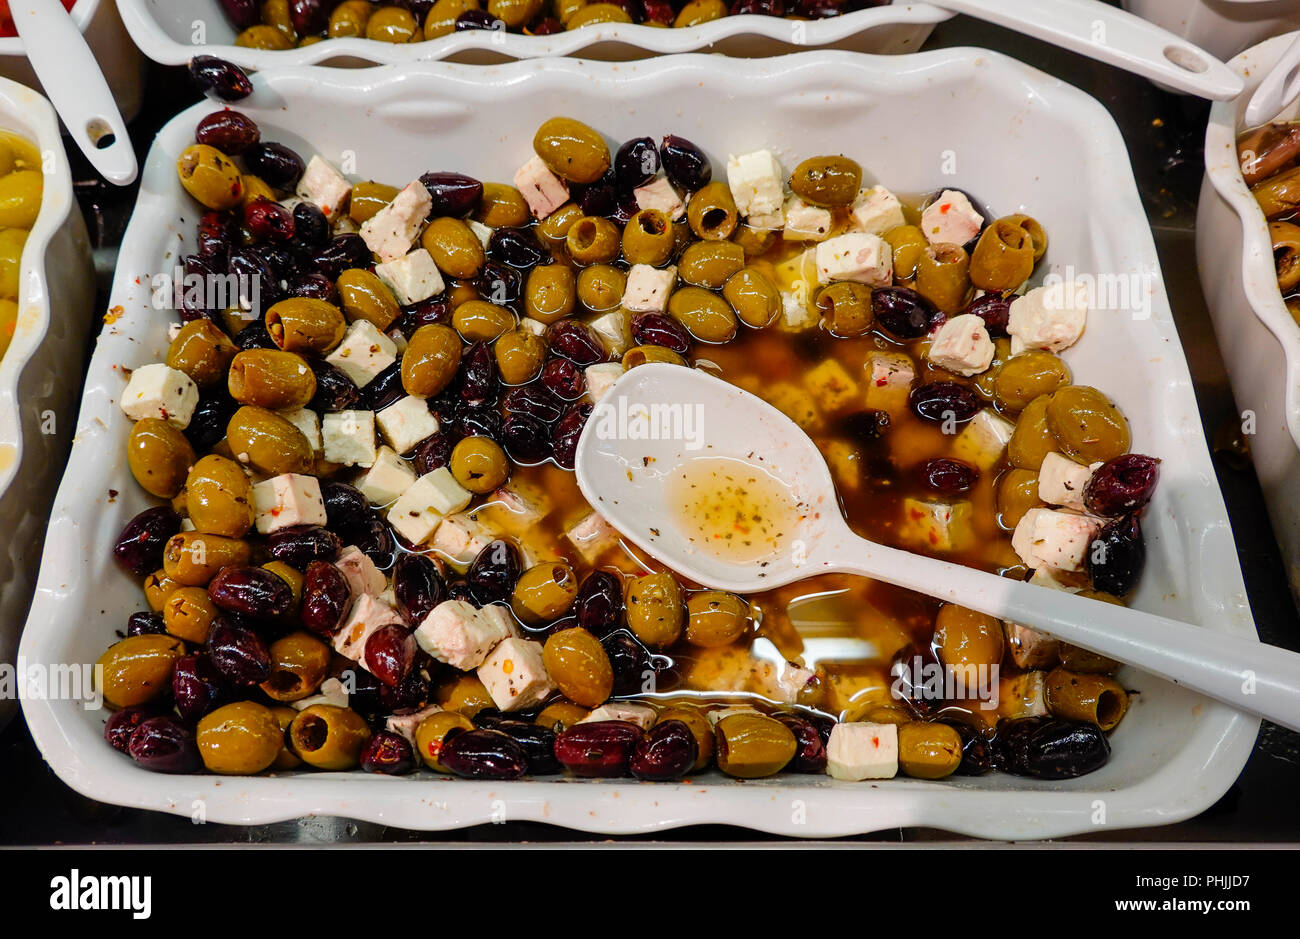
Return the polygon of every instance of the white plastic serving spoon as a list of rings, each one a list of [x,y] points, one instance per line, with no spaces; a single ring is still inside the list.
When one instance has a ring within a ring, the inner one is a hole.
[[[1230,100],[1243,92],[1243,81],[1232,69],[1198,47],[1152,23],[1120,9],[1092,0],[928,0],[930,6],[988,21],[1134,73],[1175,90],[1214,100]]]
[[[1274,119],[1300,94],[1300,37],[1298,35],[1259,85],[1251,97],[1244,115],[1245,127],[1256,127]]]
[[[137,161],[123,120],[100,68],[80,31],[58,0],[11,0],[10,9],[15,26],[32,67],[65,127],[97,172],[110,182],[120,186],[130,185],[137,177]]]
[[[828,468],[816,446],[789,418],[754,395],[699,370],[668,364],[645,364],[627,371],[599,401],[578,440],[576,478],[584,497],[628,540],[682,575],[705,586],[743,594],[774,588],[825,572],[857,574],[896,585],[1030,627],[1126,663],[1292,729],[1300,731],[1300,655],[1248,639],[1018,581],[875,543],[853,534],[841,514]],[[764,557],[738,562],[703,548],[683,510],[683,486],[690,466],[713,467],[725,459],[743,479],[752,476],[787,495],[792,517],[782,521],[780,511],[767,512],[784,534]]]

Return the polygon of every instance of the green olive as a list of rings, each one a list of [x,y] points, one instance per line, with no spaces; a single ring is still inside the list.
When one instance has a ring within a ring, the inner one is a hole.
[[[736,315],[725,301],[715,293],[699,287],[689,286],[677,290],[669,297],[668,312],[683,325],[698,340],[709,343],[724,343],[733,338],[738,327]]]
[[[465,342],[472,343],[481,341],[492,342],[517,325],[515,314],[507,308],[482,300],[473,300],[461,304],[454,309],[452,320],[453,327]]]
[[[169,422],[156,418],[145,418],[135,423],[129,436],[127,450],[129,467],[135,480],[150,494],[163,498],[172,498],[181,490],[190,467],[196,460],[195,452],[181,431]]]
[[[969,274],[969,257],[962,246],[943,243],[929,246],[917,260],[915,289],[941,311],[951,315],[957,313],[965,304],[971,285]]]
[[[1038,496],[1038,474],[1031,470],[1012,467],[998,479],[996,502],[999,525],[1008,530],[1014,530],[1019,522],[1030,509],[1046,505]]]
[[[546,358],[547,348],[545,341],[529,329],[519,327],[501,336],[495,343],[494,352],[501,381],[507,385],[521,385],[530,381],[539,374]]]
[[[211,453],[198,460],[189,471],[185,484],[187,510],[196,530],[235,538],[242,537],[252,527],[255,515],[252,504],[250,479],[236,461]]]
[[[633,578],[626,588],[626,618],[629,629],[644,643],[652,648],[665,648],[677,640],[683,632],[686,616],[686,608],[680,584],[670,572],[659,573]]]
[[[232,417],[227,426],[227,442],[236,459],[267,475],[278,475],[286,473],[310,473],[314,465],[314,454],[310,443],[300,429],[283,417],[259,406],[242,406]]]
[[[583,266],[609,262],[617,258],[619,254],[621,239],[619,230],[615,224],[609,220],[598,216],[585,216],[573,224],[566,237],[565,244],[569,255],[575,263]]]
[[[487,182],[483,184],[483,193],[478,206],[472,217],[480,223],[494,228],[501,227],[520,227],[529,224],[531,216],[527,203],[520,192],[515,187],[504,184]],[[477,8],[478,4],[474,1],[469,8]],[[437,3],[431,13],[437,10]],[[439,4],[448,1],[439,0]]]
[[[656,716],[656,726],[672,719],[685,723],[696,740],[698,756],[690,771],[697,772],[707,768],[713,759],[716,748],[716,738],[713,726],[700,708],[694,707],[683,706],[666,708]]]
[[[328,23],[327,34],[329,38],[361,37],[365,35],[365,27],[373,8],[369,0],[345,0],[331,12]]]
[[[431,714],[424,718],[416,728],[415,738],[417,754],[430,769],[440,773],[451,774],[451,771],[441,764],[439,760],[443,745],[449,735],[453,730],[458,732],[471,730],[475,727],[468,717],[453,710],[443,710]]]
[[[284,734],[274,713],[266,706],[250,701],[239,701],[217,708],[198,721],[196,732],[196,742],[205,767],[212,772],[228,775],[247,775],[259,773],[268,768],[279,756],[284,740]]]
[[[1035,260],[1034,241],[1026,229],[1007,219],[998,219],[984,229],[971,256],[969,273],[973,286],[990,291],[1014,290],[1032,275]]]
[[[728,184],[721,181],[712,181],[691,195],[687,208],[687,218],[690,228],[699,238],[707,240],[723,240],[731,238],[738,224],[738,211]]]
[[[770,249],[777,239],[777,233],[773,230],[753,228],[747,224],[741,224],[737,228],[731,240],[740,245],[748,258],[764,255]]]
[[[196,531],[177,533],[164,544],[163,569],[166,576],[181,586],[205,586],[221,568],[232,565],[245,566],[251,558],[251,549],[246,541]]]
[[[473,674],[462,674],[440,685],[436,691],[436,703],[450,711],[456,712],[470,718],[484,708],[495,706],[492,698],[479,678]]]
[[[1110,731],[1120,722],[1128,707],[1128,694],[1114,679],[1102,674],[1073,672],[1058,666],[1047,674],[1045,681],[1046,702],[1053,715],[1069,720],[1088,721],[1096,724],[1104,731]]]
[[[349,323],[361,320],[369,321],[381,332],[387,331],[401,312],[395,296],[376,274],[367,270],[354,268],[345,270],[339,276],[336,282],[342,311]]]
[[[645,264],[656,267],[666,264],[672,257],[676,248],[676,242],[673,225],[665,213],[657,209],[640,209],[627,223],[622,234],[622,249],[624,257],[629,264]]]
[[[679,353],[666,347],[657,345],[639,345],[629,349],[624,353],[621,362],[625,370],[649,363],[665,363],[686,366],[687,362]]]
[[[526,315],[542,323],[549,324],[568,316],[573,312],[577,297],[574,272],[567,264],[544,264],[533,268],[529,273],[525,288],[524,302]],[[600,266],[594,265],[586,270],[595,270]]]
[[[166,360],[167,365],[185,373],[201,388],[211,387],[222,380],[231,361],[239,350],[223,330],[207,318],[198,318],[183,325],[170,345]]]
[[[354,222],[362,224],[388,205],[395,198],[399,191],[396,187],[373,181],[361,181],[353,186],[350,197],[349,214]]]
[[[323,704],[317,704],[301,710],[291,723],[288,734],[292,749],[305,763],[319,769],[338,771],[353,769],[359,764],[361,752],[371,735],[369,727],[361,716],[349,708]]]
[[[211,628],[219,612],[204,587],[179,587],[170,593],[165,602],[162,611],[166,632],[170,635],[185,641],[201,645],[206,643]]]
[[[327,675],[333,653],[329,645],[310,633],[299,631],[277,639],[270,645],[271,673],[270,678],[259,686],[268,697],[281,702],[296,701],[315,693]]]
[[[544,6],[544,0],[488,0],[488,12],[494,17],[502,21],[509,29],[521,29],[537,18]]]
[[[1009,358],[997,368],[993,382],[994,399],[1000,410],[1009,413],[1019,412],[1035,398],[1049,394],[1070,383],[1071,375],[1069,368],[1060,358],[1049,352],[1038,350],[1029,350]]]
[[[1045,394],[1031,400],[1022,410],[1017,420],[1007,448],[1008,459],[1012,466],[1037,473],[1047,453],[1060,451],[1055,439],[1047,425],[1046,414],[1048,405],[1054,395]]]
[[[562,699],[558,699],[547,705],[537,716],[534,723],[551,730],[557,734],[585,719],[591,713],[590,709],[583,707]]]
[[[272,25],[264,24],[257,24],[244,30],[237,36],[234,44],[239,47],[280,51],[293,48],[293,40],[281,30]]]
[[[333,350],[343,338],[347,324],[338,306],[320,299],[304,297],[293,297],[278,302],[270,307],[265,314],[265,324],[268,332],[277,347],[287,352],[324,355]]]
[[[675,19],[673,25],[676,29],[698,25],[719,19],[727,15],[728,8],[724,0],[690,0],[682,8]]]
[[[180,181],[187,192],[207,208],[222,210],[232,208],[241,202],[244,192],[243,182],[239,170],[229,158],[211,146],[195,143],[182,152],[177,164]],[[40,173],[36,171],[20,171],[0,180],[0,207],[11,195],[5,190],[14,189],[31,177],[40,182]],[[13,227],[1,215],[0,226]],[[39,207],[39,185],[36,203]]]
[[[457,481],[469,492],[477,494],[492,492],[504,483],[509,476],[510,462],[501,447],[487,436],[468,436],[457,443],[451,454],[450,469]]]
[[[535,565],[524,572],[516,583],[512,596],[512,608],[521,621],[530,626],[559,618],[571,608],[576,597],[579,584],[577,576],[571,567],[563,562],[549,561]]]
[[[296,42],[298,37],[293,25],[289,9],[289,0],[264,0],[261,10],[262,22],[267,25],[271,25],[289,37],[291,41]]]
[[[779,291],[767,276],[756,268],[746,267],[731,276],[723,286],[723,295],[741,321],[751,327],[762,328],[771,323],[781,312],[782,302]]]
[[[366,24],[366,38],[389,43],[402,44],[419,41],[423,38],[421,28],[410,11],[398,6],[380,6],[375,9]]]
[[[157,634],[128,637],[110,646],[99,659],[96,665],[96,672],[101,683],[100,690],[106,703],[114,709],[147,703],[171,688],[172,673],[175,663],[185,652],[184,643],[175,637]]]
[[[412,335],[401,361],[401,372],[402,384],[407,393],[421,397],[433,397],[443,390],[455,376],[461,359],[462,345],[460,337],[454,329],[444,324],[430,324],[421,327]]]
[[[1066,386],[1051,395],[1045,414],[1047,427],[1063,453],[1078,462],[1087,465],[1096,462],[1104,462],[1129,452],[1131,436],[1127,419],[1101,391],[1089,386]]]
[[[1033,260],[1036,264],[1044,255],[1048,245],[1048,239],[1045,231],[1040,223],[1033,217],[1022,214],[1014,214],[1006,217],[1004,221],[1014,224],[1025,230],[1030,237],[1033,249]]]
[[[559,21],[567,26],[568,20],[577,12],[589,4],[589,0],[554,0],[554,12]]]
[[[773,775],[781,771],[793,757],[797,748],[797,742],[792,731],[778,720],[758,713],[737,713],[722,719],[715,725],[717,766],[723,773],[739,778],[759,778]]]
[[[957,730],[949,725],[935,722],[912,721],[898,726],[898,760],[900,770],[910,777],[925,779],[939,779],[951,775],[960,765],[962,757],[962,740]]]
[[[143,591],[151,611],[157,613],[161,613],[169,596],[184,585],[170,578],[163,569],[159,569],[146,577],[143,586]]]
[[[607,2],[583,4],[576,12],[563,21],[566,29],[571,30],[577,29],[587,26],[613,22],[622,23],[632,23],[631,17],[622,7],[614,3]]]
[[[874,322],[874,315],[871,288],[859,283],[844,281],[828,285],[820,290],[816,297],[816,305],[822,316],[822,323],[831,334],[841,338],[855,338],[865,335],[871,328]]]
[[[589,126],[571,118],[556,117],[547,120],[536,131],[533,142],[534,150],[548,168],[559,177],[572,183],[594,183],[610,168],[610,152],[602,137]]]
[[[604,648],[598,639],[586,629],[574,627],[551,634],[545,641],[543,655],[546,671],[563,695],[578,704],[593,708],[603,704],[612,692],[614,676],[611,664]]]
[[[246,207],[260,199],[265,199],[269,201],[276,201],[274,190],[260,177],[254,174],[244,173],[242,177],[244,188],[244,195],[241,204]]]
[[[270,766],[271,770],[281,772],[292,770],[301,766],[302,762],[288,745],[288,730],[294,718],[298,712],[294,708],[282,705],[269,707],[275,717],[281,732],[281,746],[276,758]]]
[[[685,283],[716,290],[723,287],[729,278],[741,270],[745,263],[744,251],[740,246],[728,241],[698,241],[691,244],[682,252],[678,264],[678,274]]]
[[[578,273],[576,283],[576,295],[579,303],[590,312],[597,313],[607,312],[619,306],[622,301],[626,287],[626,274],[618,268],[604,264],[597,264],[583,269]]]
[[[476,277],[481,270],[486,260],[483,243],[462,219],[443,217],[434,219],[425,229],[421,237],[421,244],[427,250],[442,273],[456,279],[465,280]]]
[[[563,244],[570,228],[585,215],[576,203],[570,202],[563,205],[538,223],[535,232],[541,241],[552,249],[557,248]]]
[[[1001,664],[1004,648],[1004,636],[1001,623],[993,617],[952,603],[946,603],[940,609],[936,618],[933,639],[936,655],[943,664],[950,668],[960,668],[970,665],[995,666]]]
[[[228,375],[228,389],[232,398],[240,403],[276,410],[289,410],[305,406],[316,393],[315,375],[305,360],[296,353],[273,349],[254,348],[238,352],[230,364]]]
[[[844,156],[818,156],[804,160],[796,167],[789,180],[790,189],[808,204],[824,207],[850,206],[857,197],[861,185],[862,169],[858,163]]]
[[[736,595],[720,591],[707,590],[692,594],[687,601],[687,620],[685,630],[685,639],[692,644],[703,647],[729,646],[747,632],[750,621],[750,607],[748,602]]]
[[[913,225],[903,225],[888,231],[882,237],[891,246],[894,277],[900,281],[909,281],[916,277],[919,264],[928,247],[928,243],[921,229]]]

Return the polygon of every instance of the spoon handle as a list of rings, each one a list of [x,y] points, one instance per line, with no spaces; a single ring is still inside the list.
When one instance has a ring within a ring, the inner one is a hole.
[[[1260,716],[1293,730],[1300,730],[1300,654],[1260,643],[1257,638],[1216,632],[1179,621],[1003,577],[874,543],[856,536],[845,528],[838,536],[828,535],[811,561],[821,570],[858,574],[954,602],[1006,621],[1017,623],[1128,664],[1228,704],[1235,709]]]
[[[1142,76],[1177,90],[1213,100],[1229,100],[1242,93],[1243,81],[1232,69],[1197,47],[1154,24],[1122,10],[1091,0],[930,0],[933,6],[972,16],[1039,39]]]
[[[1254,127],[1270,121],[1283,111],[1300,92],[1300,36],[1297,37],[1259,85],[1251,97],[1244,114],[1244,126]]]

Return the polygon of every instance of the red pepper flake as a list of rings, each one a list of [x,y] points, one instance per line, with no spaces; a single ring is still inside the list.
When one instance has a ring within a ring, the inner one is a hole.
[[[952,203],[943,203],[940,207],[941,214],[945,214],[949,212],[952,207]]]

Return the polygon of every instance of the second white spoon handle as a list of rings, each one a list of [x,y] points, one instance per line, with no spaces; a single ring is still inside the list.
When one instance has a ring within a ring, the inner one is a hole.
[[[1264,717],[1290,729],[1300,731],[1300,654],[1159,616],[1007,578],[874,543],[845,530],[828,534],[809,563],[819,569],[863,575],[969,607],[998,618],[1031,627],[1054,637],[1116,659],[1223,702],[1236,709]]]

